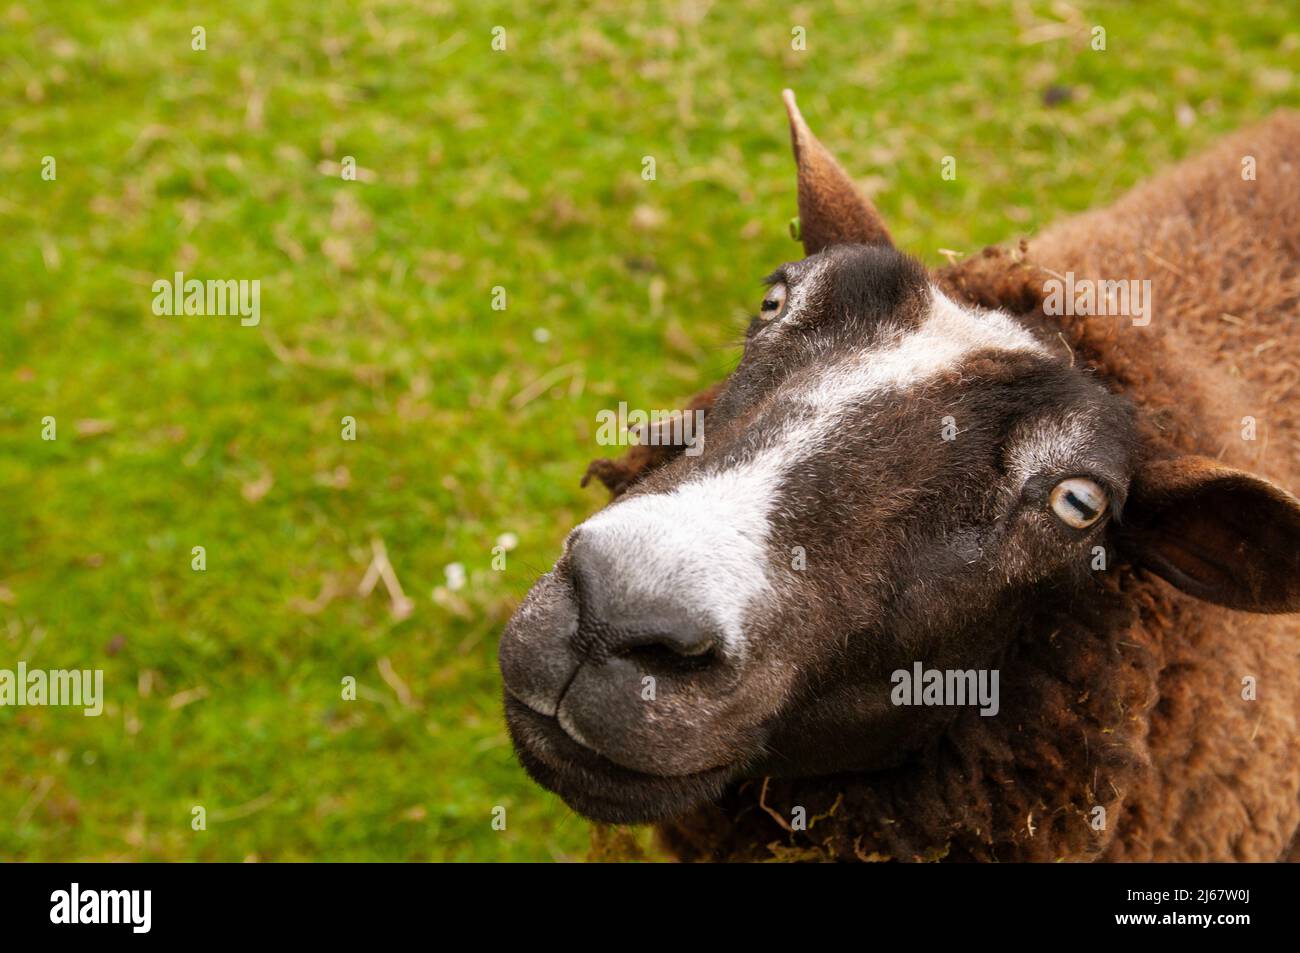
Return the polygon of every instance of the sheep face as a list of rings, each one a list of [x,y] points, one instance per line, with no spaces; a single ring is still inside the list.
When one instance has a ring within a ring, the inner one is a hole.
[[[572,532],[557,566],[538,583],[505,634],[501,652],[509,722],[522,760],[537,779],[591,817],[618,822],[671,815],[740,777],[886,768],[940,729],[955,709],[895,704],[898,671],[990,669],[1028,606],[1044,599],[1086,598],[1091,564],[1104,560],[1108,519],[1122,504],[1128,479],[1133,427],[1127,406],[1006,315],[965,310],[938,293],[918,264],[890,247],[841,244],[776,270],[740,362],[707,417],[703,452],[678,456]]]
[[[895,249],[875,211],[812,136],[788,97],[798,170],[804,258],[774,271],[739,364],[712,402],[701,444],[646,469],[612,504],[570,532],[560,559],[535,585],[503,634],[500,653],[508,725],[521,761],[534,778],[591,818],[619,823],[665,819],[715,797],[736,779],[888,770],[936,738],[967,704],[992,717],[999,708],[994,674],[1013,640],[1053,637],[1041,620],[1101,613],[1101,577],[1119,549],[1191,595],[1234,608],[1268,612],[1300,611],[1300,501],[1263,480],[1200,457],[1155,458],[1137,440],[1133,408],[1077,364],[1052,325],[960,305],[941,294],[920,265]]]

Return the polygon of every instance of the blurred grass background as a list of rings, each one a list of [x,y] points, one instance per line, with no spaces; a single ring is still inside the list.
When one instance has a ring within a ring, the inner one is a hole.
[[[570,527],[603,501],[601,491],[578,489],[603,407],[672,407],[729,368],[763,273],[799,253],[787,232],[795,191],[780,89],[792,85],[813,128],[876,198],[900,245],[930,261],[1031,232],[1060,215],[1110,201],[1137,180],[1280,105],[1295,104],[1300,7],[1276,2],[884,2],[572,3],[251,0],[240,4],[14,0],[0,7],[0,668],[103,668],[107,701],[100,719],[70,709],[0,708],[0,859],[318,859],[549,860],[586,856],[588,824],[529,782],[513,759],[501,716],[495,656],[499,629]],[[241,328],[238,317],[155,317],[151,283],[173,275],[261,280],[262,325]],[[378,539],[414,609],[401,619],[384,587],[357,593]],[[492,570],[492,549],[503,533],[518,538],[503,573]],[[57,418],[58,440],[40,440],[42,417]],[[357,441],[340,439],[342,416],[356,417]],[[957,158],[957,180],[940,179],[942,156]],[[1089,48],[1092,26],[1106,28],[1106,51]],[[356,157],[358,181],[339,177],[344,156]],[[206,807],[207,831],[191,830],[193,806]],[[492,27],[505,26],[507,50],[492,50]],[[207,550],[206,572],[190,570],[196,545]],[[340,698],[346,675],[359,683],[355,702]],[[191,50],[193,27],[206,28],[206,51]],[[642,180],[642,156],[656,158],[656,180]],[[57,180],[40,178],[45,155],[57,160]],[[493,287],[506,288],[507,310],[491,309]],[[452,563],[466,569],[463,587],[448,586]],[[793,27],[805,28],[807,50],[792,50]],[[495,806],[507,809],[506,831],[491,826]]]

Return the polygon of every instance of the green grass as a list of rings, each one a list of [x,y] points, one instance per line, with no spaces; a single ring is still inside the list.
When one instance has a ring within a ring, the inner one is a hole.
[[[570,527],[602,502],[599,491],[578,489],[602,407],[669,407],[727,370],[762,275],[792,256],[793,175],[779,90],[792,85],[814,130],[870,188],[900,244],[930,261],[1030,232],[1063,214],[1109,201],[1137,180],[1282,104],[1294,104],[1300,13],[1289,3],[901,3],[655,5],[638,20],[624,3],[293,2],[163,4],[16,0],[0,9],[0,650],[0,667],[103,668],[107,703],[100,719],[59,708],[0,708],[0,859],[553,859],[585,856],[589,826],[527,780],[513,758],[502,721],[495,658],[500,628]],[[180,269],[189,277],[260,279],[262,325],[242,328],[237,317],[155,317],[150,284]],[[375,540],[382,540],[415,611],[396,620],[383,589],[357,594]],[[519,537],[504,572],[492,571],[492,548],[502,532]],[[530,402],[511,400],[545,373],[572,365]],[[467,586],[439,595],[449,563],[465,565]],[[363,180],[342,181],[336,163],[352,155]],[[1107,28],[1106,52],[1087,45],[1093,23]],[[1043,105],[1049,86],[1069,87],[1070,102]],[[507,51],[491,50],[492,26],[507,27]],[[340,439],[342,416],[357,418],[357,441]],[[190,570],[195,545],[207,547],[207,572]],[[939,178],[942,156],[957,158],[956,181]],[[207,831],[190,829],[193,806],[207,808]],[[193,26],[205,26],[207,51],[190,50]],[[807,28],[807,51],[791,50],[793,26]],[[41,440],[43,417],[57,418],[57,441]],[[493,286],[507,289],[507,310],[491,309]],[[44,155],[56,158],[57,180],[41,180]],[[346,675],[360,685],[355,702],[340,698]],[[645,155],[656,157],[657,179],[640,177]],[[506,831],[491,827],[496,805],[507,808]]]

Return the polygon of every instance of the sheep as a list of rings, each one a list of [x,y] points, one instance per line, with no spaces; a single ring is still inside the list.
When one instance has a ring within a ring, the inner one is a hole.
[[[507,722],[523,767],[580,812],[601,822],[655,822],[661,843],[681,860],[1300,861],[1300,692],[1294,612],[1300,609],[1300,502],[1284,490],[1300,477],[1299,423],[1289,412],[1300,377],[1300,342],[1288,329],[1300,300],[1300,115],[1284,111],[1136,189],[1110,208],[1077,216],[1013,246],[990,248],[930,273],[896,250],[881,217],[811,132],[787,90],[805,258],[775,271],[736,372],[690,402],[705,414],[704,452],[691,460],[671,446],[638,446],[587,471],[611,490],[611,504],[571,532],[557,565],[537,582],[507,627],[500,648]],[[997,714],[970,705],[908,706],[889,696],[914,664],[918,671],[1000,674]],[[1105,315],[1096,296],[1087,308],[1061,307],[1061,289],[1121,280],[1149,282],[1139,313]]]

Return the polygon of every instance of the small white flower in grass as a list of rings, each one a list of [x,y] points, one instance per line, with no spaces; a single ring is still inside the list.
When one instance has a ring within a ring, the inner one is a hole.
[[[498,536],[496,540],[496,545],[500,546],[507,552],[512,551],[518,546],[518,536],[512,532],[506,532]]]
[[[534,341],[540,344],[545,344],[551,340],[551,332],[545,328],[535,328],[532,334]]]
[[[451,591],[459,591],[465,587],[467,579],[464,565],[458,562],[445,566],[446,587]]]

